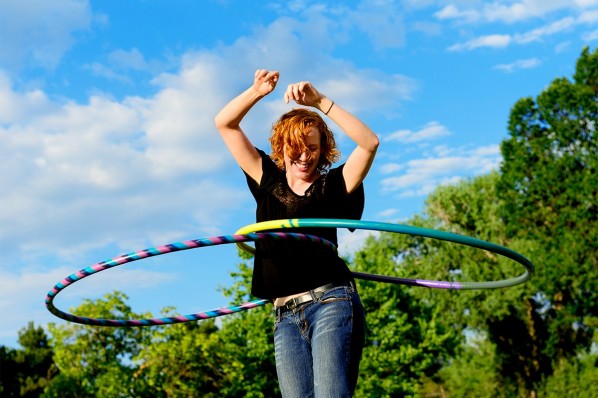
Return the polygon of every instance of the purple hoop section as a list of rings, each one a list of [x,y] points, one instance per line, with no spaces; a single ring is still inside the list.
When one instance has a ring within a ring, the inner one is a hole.
[[[279,240],[292,239],[290,240],[308,241],[327,246],[336,251],[335,245],[328,240],[312,235],[296,233],[267,232],[263,233],[237,234],[212,237],[173,243],[126,254],[98,263],[73,273],[54,285],[45,298],[46,307],[51,313],[60,318],[75,323],[98,326],[125,327],[156,326],[202,320],[227,315],[243,311],[267,304],[271,301],[261,299],[249,301],[239,305],[234,305],[204,312],[160,318],[123,320],[113,319],[90,318],[75,315],[62,311],[55,307],[53,302],[60,291],[80,280],[96,273],[131,262],[169,253],[203,247],[268,239]]]

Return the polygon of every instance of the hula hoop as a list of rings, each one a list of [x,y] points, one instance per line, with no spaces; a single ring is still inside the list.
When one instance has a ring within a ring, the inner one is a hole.
[[[160,318],[123,320],[119,319],[106,319],[77,316],[60,310],[54,306],[53,302],[59,292],[74,283],[93,274],[127,263],[151,257],[179,251],[224,244],[271,239],[277,240],[288,239],[303,241],[309,241],[325,245],[336,251],[334,244],[327,240],[316,236],[297,233],[271,232],[263,233],[234,234],[173,243],[126,254],[90,266],[68,276],[56,284],[47,294],[45,301],[47,309],[56,316],[67,321],[88,325],[120,327],[127,326],[153,326],[180,323],[206,319],[230,314],[258,307],[267,304],[270,300],[260,299],[249,301],[239,305],[234,305],[204,312]]]
[[[522,255],[510,249],[496,244],[466,236],[448,232],[398,224],[380,222],[342,219],[305,219],[272,220],[248,225],[238,230],[235,234],[244,234],[269,230],[306,227],[343,228],[384,231],[432,238],[465,245],[477,248],[484,249],[511,259],[523,265],[525,272],[517,277],[502,280],[479,282],[457,282],[403,278],[357,272],[352,272],[355,278],[374,281],[442,289],[454,289],[465,290],[501,288],[514,286],[526,282],[534,271],[534,266],[532,262]],[[242,242],[236,244],[242,249],[250,253],[254,253],[256,249]]]

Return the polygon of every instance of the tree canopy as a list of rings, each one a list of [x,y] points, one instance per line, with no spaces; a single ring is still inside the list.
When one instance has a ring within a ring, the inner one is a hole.
[[[526,255],[537,267],[531,281],[511,288],[470,291],[428,289],[358,280],[358,287],[367,315],[367,334],[356,397],[478,397],[594,397],[598,380],[597,330],[598,325],[597,192],[598,50],[583,49],[571,81],[563,76],[554,80],[535,98],[522,98],[513,106],[508,123],[508,136],[501,144],[503,160],[499,170],[438,188],[427,198],[425,211],[407,220],[407,224],[453,232],[500,244]],[[49,324],[46,330],[31,323],[19,333],[20,350],[0,346],[0,395],[10,397],[196,397],[267,397],[279,395],[272,344],[272,306],[266,306],[222,318],[163,327],[135,328],[92,327],[73,324]],[[521,272],[519,264],[485,250],[419,237],[384,232],[370,237],[347,261],[355,271],[413,278],[461,281],[479,281],[509,278]],[[151,314],[135,314],[127,304],[128,296],[114,291],[95,301],[85,300],[73,313],[96,318],[148,318]],[[234,304],[250,298],[251,263],[248,257],[242,255],[233,286],[223,291]],[[172,308],[165,308],[164,316],[177,312]]]

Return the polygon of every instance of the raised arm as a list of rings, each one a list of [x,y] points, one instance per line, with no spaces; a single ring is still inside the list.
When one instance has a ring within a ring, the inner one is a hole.
[[[278,81],[279,75],[278,71],[256,70],[253,85],[239,95],[224,106],[214,119],[215,124],[227,147],[240,167],[253,179],[259,183],[261,179],[262,173],[261,157],[240,126],[241,121],[253,106],[261,99],[273,91]]]
[[[355,116],[337,104],[321,93],[309,82],[301,82],[289,85],[285,93],[284,98],[287,103],[292,100],[301,105],[311,106],[316,108],[324,113],[330,118],[354,141],[357,146],[352,152],[348,158],[343,169],[343,175],[347,189],[349,193],[353,192],[365,178],[373,162],[379,144],[379,140],[377,136],[368,126]]]

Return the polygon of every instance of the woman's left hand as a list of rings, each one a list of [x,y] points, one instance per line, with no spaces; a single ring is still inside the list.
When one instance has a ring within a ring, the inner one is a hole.
[[[284,96],[285,104],[292,100],[301,105],[315,107],[319,109],[322,99],[326,97],[318,91],[310,82],[300,82],[298,83],[290,84],[285,92]]]

